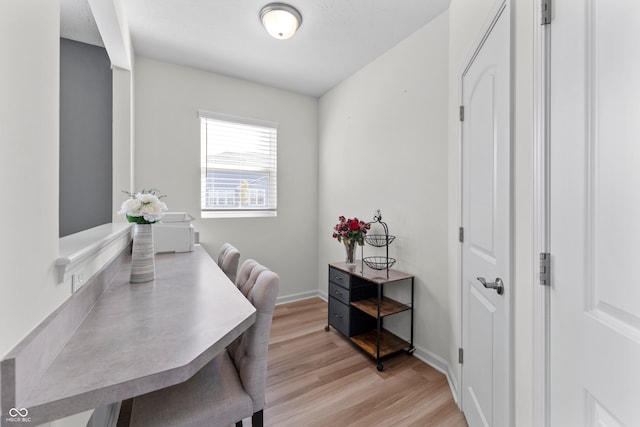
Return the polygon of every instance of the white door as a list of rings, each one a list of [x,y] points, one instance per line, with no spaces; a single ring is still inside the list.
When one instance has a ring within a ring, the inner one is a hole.
[[[550,323],[550,420],[552,426],[640,426],[640,235],[640,2],[636,0],[555,1],[551,25],[550,160],[550,245],[551,258]]]
[[[509,356],[510,304],[512,286],[510,274],[511,244],[510,230],[511,218],[510,189],[511,185],[510,158],[510,25],[508,8],[504,4],[462,76],[462,102],[464,109],[462,129],[462,224],[464,231],[462,247],[462,334],[463,352],[462,377],[462,407],[470,427],[481,426],[506,427],[511,426],[510,360]],[[502,286],[502,289],[484,287],[482,280],[489,286]]]

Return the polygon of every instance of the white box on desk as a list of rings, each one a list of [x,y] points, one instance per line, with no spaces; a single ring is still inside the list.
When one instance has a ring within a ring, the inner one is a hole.
[[[191,221],[196,219],[186,212],[165,212],[160,221],[157,225],[185,227],[189,227],[191,225]]]
[[[194,218],[185,212],[172,212],[164,214],[161,222],[153,225],[154,253],[179,252],[190,252],[194,250],[195,238],[195,230],[191,222]]]

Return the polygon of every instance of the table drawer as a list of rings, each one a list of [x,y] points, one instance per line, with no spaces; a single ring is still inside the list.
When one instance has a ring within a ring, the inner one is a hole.
[[[329,270],[329,281],[337,284],[345,288],[349,289],[351,286],[351,276],[347,273],[343,271],[330,267]]]
[[[328,323],[345,336],[350,337],[376,328],[376,319],[355,308],[343,303],[335,298],[329,296],[329,316]]]
[[[333,282],[329,282],[329,295],[339,300],[345,304],[349,304],[350,302],[371,297],[375,297],[377,294],[377,288],[375,285],[365,286],[349,289],[340,286]]]
[[[329,324],[344,335],[348,337],[350,336],[349,331],[349,312],[350,314],[349,306],[330,296],[329,301]]]
[[[329,295],[335,298],[345,304],[349,304],[350,300],[350,291],[340,286],[333,282],[329,282]]]

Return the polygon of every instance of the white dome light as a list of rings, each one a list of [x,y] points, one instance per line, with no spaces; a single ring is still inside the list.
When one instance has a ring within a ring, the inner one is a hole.
[[[301,15],[294,7],[281,3],[272,3],[263,7],[260,13],[260,18],[263,25],[270,35],[275,38],[284,40],[293,36],[303,21]]]

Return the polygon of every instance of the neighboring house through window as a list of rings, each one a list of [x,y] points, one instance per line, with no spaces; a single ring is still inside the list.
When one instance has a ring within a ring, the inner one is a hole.
[[[277,216],[277,123],[200,111],[201,127],[201,217],[206,218]]]

